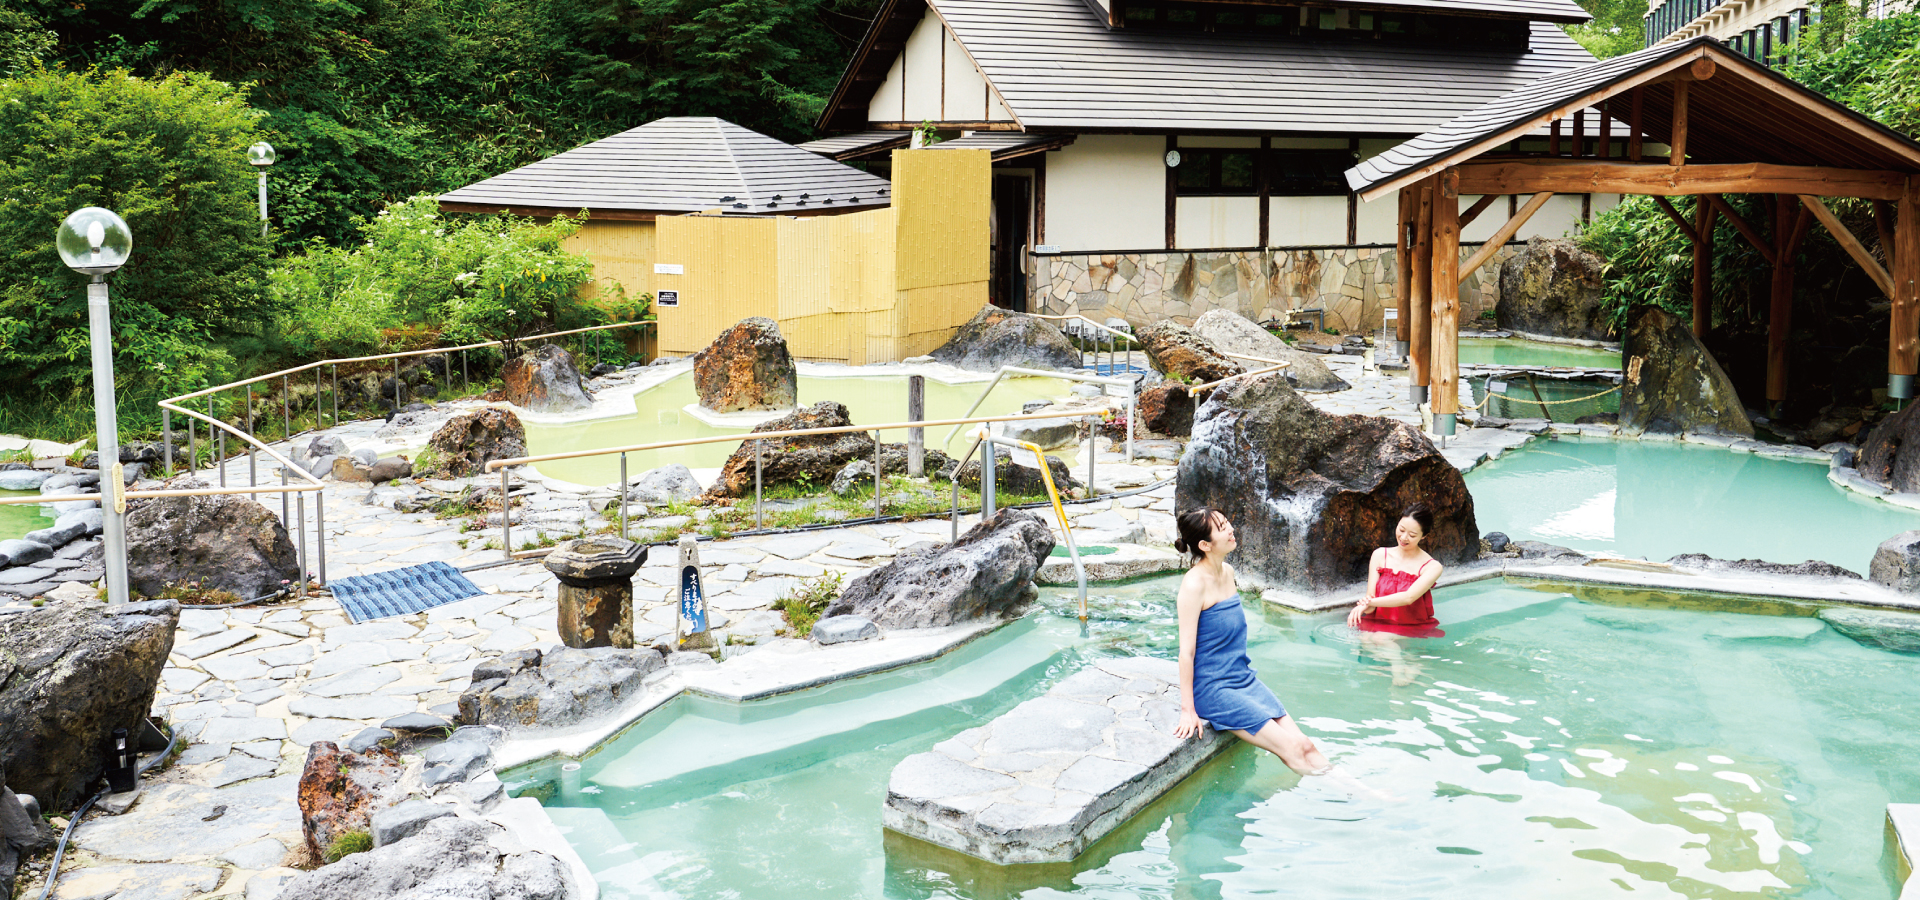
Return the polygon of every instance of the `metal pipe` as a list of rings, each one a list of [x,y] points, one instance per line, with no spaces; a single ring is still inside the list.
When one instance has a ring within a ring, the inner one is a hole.
[[[267,208],[267,171],[263,166],[258,173],[258,196],[261,224],[261,234],[264,239],[270,236],[270,226]]]
[[[875,492],[874,503],[875,515],[877,519],[882,516],[883,480],[882,476],[883,470],[882,454],[883,444],[881,440],[881,432],[876,429],[874,433],[875,445],[874,468],[874,488]]]
[[[173,468],[173,449],[170,422],[170,411],[162,408],[163,425],[162,429],[164,464],[164,470],[170,475]]]
[[[124,503],[117,499],[124,487],[118,476],[119,443],[112,352],[108,286],[103,275],[95,275],[87,290],[91,363],[94,391],[98,468],[102,475],[100,501],[103,514],[103,557],[109,604],[124,604],[130,600],[125,540]]]
[[[1129,383],[1128,415],[1126,445],[1126,456],[1129,466],[1135,461],[1135,447],[1134,447],[1138,397],[1138,380],[1130,378]]]
[[[399,360],[396,357],[393,362],[394,381],[395,381],[394,403],[392,411],[396,416],[399,414],[401,405],[401,394]]]
[[[925,423],[929,425],[955,424],[942,444],[949,443],[958,432],[960,425],[969,424],[973,421],[972,417],[991,390],[1008,374],[1014,374],[1063,379],[1093,384],[1123,386],[1125,379],[1083,375],[1053,371],[1046,371],[1010,366],[1002,366],[988,386],[960,420],[949,420]],[[1058,418],[1044,415],[1037,418]]]
[[[290,406],[290,383],[287,376],[283,376],[283,426],[285,433],[283,438],[288,445],[289,455],[297,455],[293,447],[292,436]],[[282,492],[281,496],[283,508],[282,513],[282,524],[289,522],[289,499],[287,493]],[[283,468],[282,473],[282,487],[287,485],[287,474]],[[305,563],[303,554],[302,565],[303,576],[305,569]]]
[[[981,441],[976,439],[974,443],[958,462],[954,474],[954,478],[951,483],[952,491],[951,537],[950,542],[957,541],[958,535],[957,527],[959,512],[959,471],[973,455],[981,445]]]
[[[192,418],[188,416],[188,436],[189,440],[187,472],[197,472],[197,451],[194,422]]]
[[[986,446],[981,458],[982,521],[990,519],[994,513],[997,485],[997,477],[995,469],[995,453],[992,445],[989,431],[984,427],[977,433]]]
[[[252,439],[256,437],[253,419],[253,408],[251,400],[252,385],[248,384],[246,388],[246,424],[247,436]],[[251,440],[248,442],[249,486],[257,486],[257,473],[256,458]],[[250,499],[257,503],[257,494],[250,494]]]
[[[1095,496],[1095,460],[1097,456],[1098,416],[1089,416],[1087,420],[1088,428],[1088,448],[1086,498],[1090,500]]]
[[[323,585],[328,584],[325,531],[324,524],[325,491],[316,492],[316,543],[318,554],[318,568],[319,582]]]
[[[216,455],[220,487],[225,488],[227,484],[227,475],[224,450],[224,444],[226,433],[225,423],[220,423],[223,427],[213,428],[210,424],[210,442],[215,440],[214,432],[217,432],[217,448],[211,446],[209,451]],[[209,419],[213,419],[214,407],[213,398],[209,395],[208,400]]]
[[[323,414],[321,404],[323,390],[321,370],[315,369],[315,428],[316,432],[323,427]]]
[[[292,522],[289,508],[290,500],[288,492],[283,490],[280,494],[283,508],[282,513],[282,526],[290,526]],[[284,488],[288,486],[288,472],[284,466],[281,470],[281,486]],[[302,559],[302,567],[304,572],[304,559]]]
[[[628,474],[628,463],[627,454],[623,453],[620,456],[620,483],[618,503],[620,535],[623,540],[628,538],[627,510]]]
[[[764,527],[762,483],[763,454],[762,441],[757,439],[754,442],[755,482],[755,515],[756,529]]]
[[[462,362],[462,393],[471,393],[471,385],[470,376],[468,368],[468,357],[466,349],[460,350]]]
[[[331,398],[333,410],[333,421],[336,426],[340,422],[339,409],[338,366],[334,364],[331,368],[332,395]]]
[[[501,483],[500,488],[502,497],[501,506],[503,533],[503,551],[510,562],[513,558],[511,543],[510,501],[507,469],[503,466],[500,470]]]
[[[300,537],[299,544],[299,564],[300,568],[298,594],[302,599],[307,595],[309,576],[307,538],[305,527],[305,494],[300,494],[297,499],[298,513],[297,525]]]

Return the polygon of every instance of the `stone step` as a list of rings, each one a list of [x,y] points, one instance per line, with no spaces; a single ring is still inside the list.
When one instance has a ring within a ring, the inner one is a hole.
[[[1132,544],[1120,544],[1082,546],[1083,562],[1089,582],[1114,581],[1183,568],[1184,564],[1180,555],[1169,550]],[[1035,576],[1036,583],[1054,585],[1075,585],[1077,581],[1071,558],[1066,556],[1052,556],[1044,563]],[[1095,553],[1095,548],[1112,549],[1111,553]],[[1057,552],[1066,553],[1065,545],[1058,545]]]
[[[1183,741],[1173,737],[1180,711],[1176,664],[1168,659],[1129,658],[1101,660],[984,726],[964,731],[924,753],[905,758],[892,772],[882,822],[893,831],[1001,865],[1068,862],[1226,748],[1236,739],[1207,728]]]

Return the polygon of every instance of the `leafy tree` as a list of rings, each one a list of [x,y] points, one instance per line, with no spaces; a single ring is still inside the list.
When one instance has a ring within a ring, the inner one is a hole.
[[[19,11],[0,7],[0,77],[12,77],[27,72],[35,64],[52,53],[57,44],[57,35],[37,20]]]
[[[135,239],[132,258],[112,279],[116,371],[131,381],[183,384],[227,370],[232,361],[213,339],[254,332],[272,310],[260,286],[268,253],[251,200],[255,180],[243,158],[244,148],[256,139],[255,118],[240,91],[204,75],[186,72],[149,80],[118,71],[68,72],[37,70],[0,82],[0,361],[0,395],[67,394],[88,381],[89,362],[84,278],[65,268],[54,249],[54,230],[70,211],[90,205],[113,209],[127,221]]]
[[[1566,32],[1597,58],[1604,59],[1643,49],[1645,38],[1643,18],[1648,8],[1646,0],[1579,0],[1580,6],[1594,18],[1586,23],[1563,26]]]

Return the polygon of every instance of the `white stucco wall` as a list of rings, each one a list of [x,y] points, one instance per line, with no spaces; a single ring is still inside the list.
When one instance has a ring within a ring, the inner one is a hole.
[[[1347,202],[1345,196],[1320,196],[1302,197],[1269,197],[1269,246],[1305,246],[1346,244]]]
[[[1063,251],[1135,250],[1161,248],[1165,246],[1165,137],[1157,135],[1081,135],[1075,143],[1047,155],[1045,243],[1058,246]]]
[[[1228,197],[1181,197],[1176,200],[1176,247],[1182,249],[1244,248],[1258,246],[1259,197],[1232,196]],[[1164,216],[1164,198],[1161,209]]]
[[[937,18],[928,14],[917,24],[869,105],[868,119],[874,122],[1012,122],[1012,117],[992,91],[963,48]]]

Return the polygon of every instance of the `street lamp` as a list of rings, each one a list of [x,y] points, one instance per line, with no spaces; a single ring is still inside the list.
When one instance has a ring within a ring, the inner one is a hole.
[[[56,232],[56,248],[64,263],[75,271],[92,276],[88,291],[90,344],[95,396],[96,442],[101,470],[104,556],[109,602],[117,604],[129,601],[123,505],[115,500],[124,488],[120,474],[110,322],[106,276],[121,267],[130,256],[132,241],[130,229],[118,215],[104,208],[87,207],[69,215]]]
[[[269,233],[267,206],[267,169],[276,162],[277,156],[273,146],[262,140],[249,147],[247,153],[248,163],[258,168],[259,202],[260,215],[262,222],[262,237],[267,237]]]

